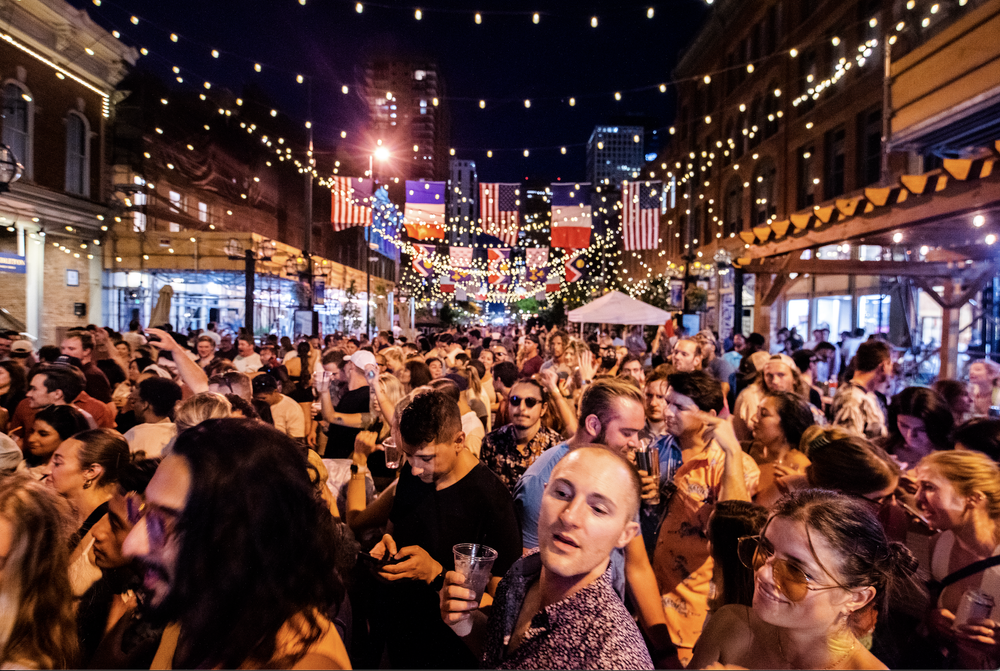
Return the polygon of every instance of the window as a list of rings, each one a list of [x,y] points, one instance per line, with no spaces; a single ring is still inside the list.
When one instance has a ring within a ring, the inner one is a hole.
[[[413,74],[415,81],[423,81],[426,77],[426,71],[422,70],[415,70]]]
[[[3,125],[2,142],[8,146],[14,154],[17,160],[25,166],[24,176],[29,179],[32,174],[32,145],[31,141],[32,119],[31,112],[33,107],[30,94],[19,84],[11,82],[5,85],[3,89]]]
[[[779,88],[777,82],[772,81],[765,96],[765,105],[764,134],[765,138],[773,136],[778,132],[779,124],[779,119],[778,115],[780,98],[773,93]]]
[[[738,233],[743,229],[742,214],[742,184],[738,178],[734,177],[729,181],[726,193],[724,216],[724,228],[723,233],[724,237],[731,237],[733,234]]]
[[[198,202],[198,217],[201,222],[208,222],[208,217],[209,213],[207,204],[203,202]]]
[[[881,110],[876,109],[860,114],[858,120],[858,186],[867,186],[878,182],[881,177],[881,145],[882,125]]]
[[[776,215],[776,200],[775,196],[776,172],[774,165],[769,161],[765,161],[756,172],[751,186],[753,190],[754,204],[752,221],[754,226],[758,226],[766,224],[772,216]]]
[[[89,196],[89,129],[86,119],[80,114],[76,112],[70,112],[66,119],[66,149],[65,190],[69,193],[84,196]]]
[[[171,205],[171,209],[177,210],[181,213],[185,213],[184,201],[182,195],[174,191],[169,191],[169,198]],[[169,230],[172,232],[179,232],[181,229],[178,223],[170,222],[169,225]]]
[[[816,202],[816,194],[818,187],[818,180],[815,174],[815,166],[816,162],[814,145],[801,147],[798,153],[798,172],[797,209],[802,209],[813,206]]]
[[[763,130],[763,109],[761,97],[758,97],[752,102],[749,121],[749,144],[750,148],[756,148],[760,143]]]
[[[825,136],[824,198],[830,199],[843,194],[845,190],[844,176],[845,166],[845,142],[846,134],[843,128],[828,131]]]

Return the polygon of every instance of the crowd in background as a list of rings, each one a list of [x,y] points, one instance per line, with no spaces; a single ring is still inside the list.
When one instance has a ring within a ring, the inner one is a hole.
[[[0,661],[3,668],[352,668],[703,668],[716,664],[752,668],[998,668],[1000,660],[1000,365],[986,359],[971,362],[967,378],[906,387],[897,374],[896,350],[879,335],[845,331],[835,344],[823,323],[806,343],[794,330],[781,329],[770,345],[761,334],[688,333],[672,326],[581,329],[577,334],[549,325],[432,329],[412,338],[386,333],[296,338],[219,333],[214,325],[189,335],[132,323],[125,333],[90,325],[41,348],[14,332],[0,333]],[[494,550],[489,579],[477,587],[454,554],[462,542]]]

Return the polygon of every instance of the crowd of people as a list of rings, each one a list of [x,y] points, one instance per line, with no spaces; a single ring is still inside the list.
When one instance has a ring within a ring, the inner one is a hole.
[[[669,326],[570,333],[556,326],[439,329],[409,339],[387,332],[292,339],[203,331],[187,334],[132,323],[125,333],[95,326],[68,331],[60,343],[39,347],[15,332],[0,334],[0,668],[708,668],[997,668],[1000,664],[1000,428],[1000,364],[974,360],[965,380],[938,380],[932,387],[908,386],[898,377],[894,348],[877,334],[848,333],[835,345],[821,324],[809,342],[783,330],[770,347],[762,334],[689,334]]]

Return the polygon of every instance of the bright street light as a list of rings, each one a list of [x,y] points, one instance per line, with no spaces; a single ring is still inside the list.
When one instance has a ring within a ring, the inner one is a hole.
[[[389,158],[389,151],[387,147],[381,146],[374,149],[374,156],[378,161],[383,161]]]

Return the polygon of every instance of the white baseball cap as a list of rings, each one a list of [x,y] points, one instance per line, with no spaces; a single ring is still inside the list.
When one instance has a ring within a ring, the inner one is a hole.
[[[346,359],[363,371],[368,365],[378,365],[374,354],[366,350],[359,350]]]

